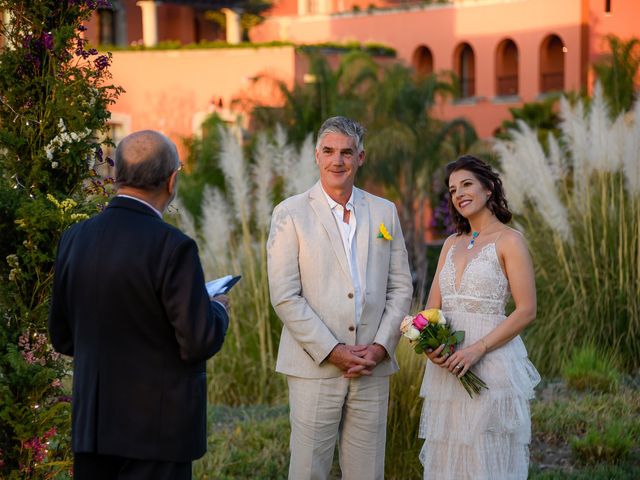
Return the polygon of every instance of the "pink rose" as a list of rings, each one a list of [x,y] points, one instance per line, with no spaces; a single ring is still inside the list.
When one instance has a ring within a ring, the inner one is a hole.
[[[427,326],[429,322],[428,321],[420,312],[413,320],[413,324],[417,329],[421,331],[423,329]]]

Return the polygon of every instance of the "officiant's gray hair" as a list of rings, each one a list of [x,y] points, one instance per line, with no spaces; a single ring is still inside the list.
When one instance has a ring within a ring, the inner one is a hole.
[[[168,138],[159,132],[151,130],[144,130],[133,133],[122,139],[116,150],[115,157],[115,182],[118,187],[126,186],[146,190],[154,190],[165,184],[173,172],[180,168],[179,156],[175,144]]]
[[[359,154],[364,149],[364,137],[366,133],[366,129],[359,123],[353,120],[343,116],[336,116],[327,119],[319,129],[317,137],[316,150],[318,150],[323,137],[329,133],[335,133],[345,135],[354,139]]]

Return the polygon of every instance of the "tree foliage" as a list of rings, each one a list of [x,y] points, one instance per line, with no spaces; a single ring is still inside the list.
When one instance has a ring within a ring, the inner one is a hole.
[[[611,52],[595,64],[593,68],[602,87],[609,106],[610,112],[613,118],[617,117],[621,112],[630,111],[637,96],[638,84],[638,73],[640,66],[640,39],[632,38],[627,41],[622,40],[614,35],[609,35],[607,39]]]
[[[10,18],[0,29],[4,42],[0,57],[0,202],[2,236],[0,255],[4,261],[0,266],[0,417],[3,427],[0,433],[0,477],[5,478],[52,478],[64,474],[69,466],[69,398],[65,383],[69,364],[53,351],[47,340],[46,325],[54,256],[59,236],[66,227],[96,211],[96,203],[88,200],[106,194],[109,182],[98,175],[95,168],[104,163],[100,133],[104,132],[109,115],[107,108],[122,90],[109,84],[110,55],[85,48],[82,23],[97,8],[109,4],[104,0],[0,0],[0,9]]]
[[[335,69],[331,67],[325,56],[318,52],[310,50],[305,54],[309,64],[309,72],[306,76],[306,82],[289,88],[285,82],[276,81],[277,86],[285,101],[283,108],[271,108],[255,105],[253,111],[257,129],[269,129],[277,122],[286,128],[290,140],[300,147],[308,134],[316,132],[326,118],[337,115],[350,116],[361,119],[365,112],[366,106],[364,99],[377,80],[378,67],[369,54],[359,50],[351,50],[343,56]],[[262,76],[258,81],[274,81]]]

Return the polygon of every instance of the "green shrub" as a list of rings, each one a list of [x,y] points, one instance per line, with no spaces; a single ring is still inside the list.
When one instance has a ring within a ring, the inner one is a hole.
[[[603,392],[616,392],[619,386],[621,374],[616,369],[615,362],[610,355],[601,353],[593,347],[589,346],[574,350],[570,359],[563,369],[562,375],[569,387],[579,391],[589,390]]]
[[[580,438],[574,438],[571,442],[572,453],[579,462],[587,464],[594,464],[602,462],[612,464],[619,463],[627,458],[634,444],[634,442],[628,430],[624,424],[617,420],[602,430],[596,429],[590,429],[584,437]]]

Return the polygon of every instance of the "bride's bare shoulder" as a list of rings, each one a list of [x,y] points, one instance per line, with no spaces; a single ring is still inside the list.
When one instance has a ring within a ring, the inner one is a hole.
[[[496,245],[499,250],[505,253],[514,252],[519,252],[528,250],[526,240],[523,234],[519,231],[506,225],[504,229],[500,234],[496,242]]]
[[[457,239],[461,236],[457,233],[454,233],[445,239],[442,249],[442,253],[446,255],[446,254],[451,247],[455,244]]]

